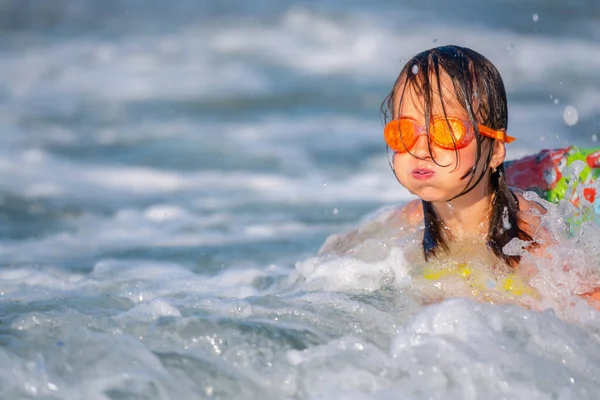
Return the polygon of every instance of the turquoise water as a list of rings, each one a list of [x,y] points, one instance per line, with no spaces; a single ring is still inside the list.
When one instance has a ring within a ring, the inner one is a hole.
[[[361,223],[379,208],[405,203],[411,196],[397,184],[387,165],[378,109],[401,67],[401,62],[425,48],[451,43],[472,47],[492,59],[505,78],[510,99],[510,133],[519,139],[509,147],[509,158],[564,145],[596,146],[600,129],[600,93],[594,83],[600,79],[600,8],[596,1],[565,2],[507,1],[427,1],[417,6],[409,2],[274,1],[240,2],[178,1],[176,6],[156,1],[59,0],[55,1],[0,1],[0,172],[0,325],[0,398],[113,399],[137,398],[294,399],[480,398],[595,399],[600,389],[599,314],[573,298],[575,308],[537,313],[514,306],[479,304],[462,298],[421,306],[406,282],[409,267],[403,257],[405,243],[394,242],[390,251],[380,254],[376,234],[358,259],[314,257],[327,237]],[[577,109],[577,123],[565,118],[567,104]],[[582,257],[593,257],[597,247],[593,240]]]

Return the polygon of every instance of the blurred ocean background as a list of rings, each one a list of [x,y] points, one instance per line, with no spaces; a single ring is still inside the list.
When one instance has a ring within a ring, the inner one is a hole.
[[[510,99],[509,133],[519,139],[509,146],[509,159],[551,148],[571,146],[596,147],[600,129],[600,3],[596,0],[440,0],[406,1],[176,0],[0,0],[0,399],[596,399],[600,397],[600,316],[583,304],[573,320],[550,311],[539,313],[507,305],[479,304],[462,298],[425,307],[414,302],[401,283],[407,274],[400,247],[376,262],[314,257],[328,235],[351,228],[382,207],[400,205],[412,198],[396,181],[387,163],[379,107],[405,61],[425,49],[448,43],[470,47],[487,56],[503,74]]]

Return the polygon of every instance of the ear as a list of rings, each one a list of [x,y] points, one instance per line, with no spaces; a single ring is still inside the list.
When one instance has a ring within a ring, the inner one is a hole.
[[[490,161],[489,166],[492,170],[496,169],[499,166],[504,162],[506,156],[506,152],[505,143],[499,140],[494,140],[494,148],[492,152],[492,156]]]

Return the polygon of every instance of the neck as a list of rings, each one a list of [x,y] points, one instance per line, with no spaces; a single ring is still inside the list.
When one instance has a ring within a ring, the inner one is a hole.
[[[443,225],[451,232],[454,239],[459,240],[469,236],[486,236],[489,228],[489,218],[491,214],[491,209],[492,195],[487,193],[487,186],[484,182],[480,182],[472,191],[449,202],[434,202],[433,206]]]

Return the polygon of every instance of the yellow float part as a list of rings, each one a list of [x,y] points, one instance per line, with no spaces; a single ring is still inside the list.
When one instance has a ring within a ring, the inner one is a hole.
[[[477,289],[482,290],[488,289],[483,283],[481,279],[475,275],[473,270],[466,262],[449,267],[440,269],[436,268],[424,268],[423,277],[428,280],[439,280],[453,276],[461,278],[468,281],[469,285]],[[528,295],[533,296],[535,295],[535,290],[527,285],[520,277],[515,274],[510,274],[498,282],[497,288],[500,288],[509,293],[516,296]]]
[[[448,277],[453,276],[457,276],[467,278],[472,275],[472,270],[466,263],[462,263],[462,264],[448,268],[441,269],[437,269],[425,268],[423,276],[429,280],[437,280]]]
[[[533,296],[535,293],[534,289],[526,285],[524,281],[519,277],[514,274],[510,274],[510,275],[503,279],[501,283],[502,288],[506,291],[517,296],[528,295]]]

